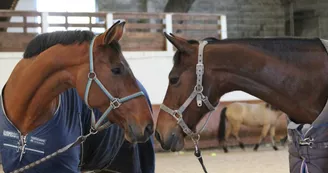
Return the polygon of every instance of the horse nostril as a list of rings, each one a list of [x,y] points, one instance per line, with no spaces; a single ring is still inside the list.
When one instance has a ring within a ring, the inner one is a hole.
[[[156,131],[155,133],[155,137],[160,143],[161,141],[160,134]]]
[[[152,124],[148,124],[145,129],[144,134],[145,135],[149,136],[153,134],[153,124],[151,123]]]

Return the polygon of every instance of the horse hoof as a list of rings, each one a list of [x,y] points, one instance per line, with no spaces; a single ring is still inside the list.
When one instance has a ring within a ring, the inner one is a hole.
[[[273,146],[273,149],[276,151],[279,149],[275,146]]]
[[[243,150],[245,150],[244,144],[243,143],[239,143],[240,148]]]
[[[228,149],[227,148],[223,148],[224,152],[224,153],[228,153]]]
[[[259,144],[256,144],[254,148],[254,151],[257,151],[259,147]]]

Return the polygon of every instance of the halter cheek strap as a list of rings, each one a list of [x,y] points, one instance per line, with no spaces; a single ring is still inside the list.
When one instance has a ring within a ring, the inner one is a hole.
[[[204,49],[208,42],[206,41],[202,41],[199,43],[198,56],[198,61],[196,65],[196,75],[197,77],[196,84],[193,91],[180,108],[176,110],[174,110],[170,108],[163,104],[161,104],[160,109],[161,109],[166,112],[170,115],[177,120],[177,124],[182,128],[183,132],[189,136],[193,140],[195,147],[195,152],[194,154],[198,159],[205,173],[207,173],[205,166],[204,166],[200,150],[198,146],[198,142],[200,138],[200,134],[205,128],[212,114],[213,110],[215,110],[215,106],[212,105],[208,99],[208,97],[203,94],[203,84],[202,84],[204,72],[203,55]],[[193,132],[187,125],[183,119],[183,113],[185,110],[191,103],[196,97],[196,102],[198,107],[201,107],[203,102],[210,111],[210,113],[206,121],[198,132]]]

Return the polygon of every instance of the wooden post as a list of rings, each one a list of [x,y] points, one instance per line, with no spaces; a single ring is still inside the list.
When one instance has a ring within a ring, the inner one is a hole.
[[[68,14],[66,12],[64,16],[65,18],[65,30],[68,30]]]
[[[168,13],[166,14],[165,15],[165,32],[169,34],[173,32],[173,25],[172,18],[173,14],[169,13]],[[166,39],[166,51],[171,52],[173,52],[174,51],[173,46],[169,41],[169,40]]]
[[[27,16],[24,15],[23,18],[23,26],[24,24],[23,28],[23,32],[26,33],[27,33],[27,25],[26,27],[27,23]]]
[[[226,17],[225,15],[221,15],[220,18],[220,22],[217,23],[220,25],[221,25],[221,39],[226,39],[227,37],[227,22]]]
[[[49,16],[48,12],[42,12],[41,17],[41,25],[42,29],[41,27],[41,33],[45,33],[48,32],[49,23],[48,22],[48,14]]]
[[[106,16],[106,26],[105,30],[111,27],[114,23],[113,13],[107,13]]]
[[[92,30],[92,16],[89,16],[89,28],[91,32]]]

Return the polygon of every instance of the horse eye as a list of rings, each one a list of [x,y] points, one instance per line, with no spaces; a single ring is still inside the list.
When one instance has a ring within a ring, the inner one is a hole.
[[[113,74],[117,75],[121,74],[121,68],[117,67],[118,68],[112,68],[111,70]]]
[[[173,77],[169,79],[170,84],[174,85],[175,83],[176,85],[179,80],[179,77]]]

